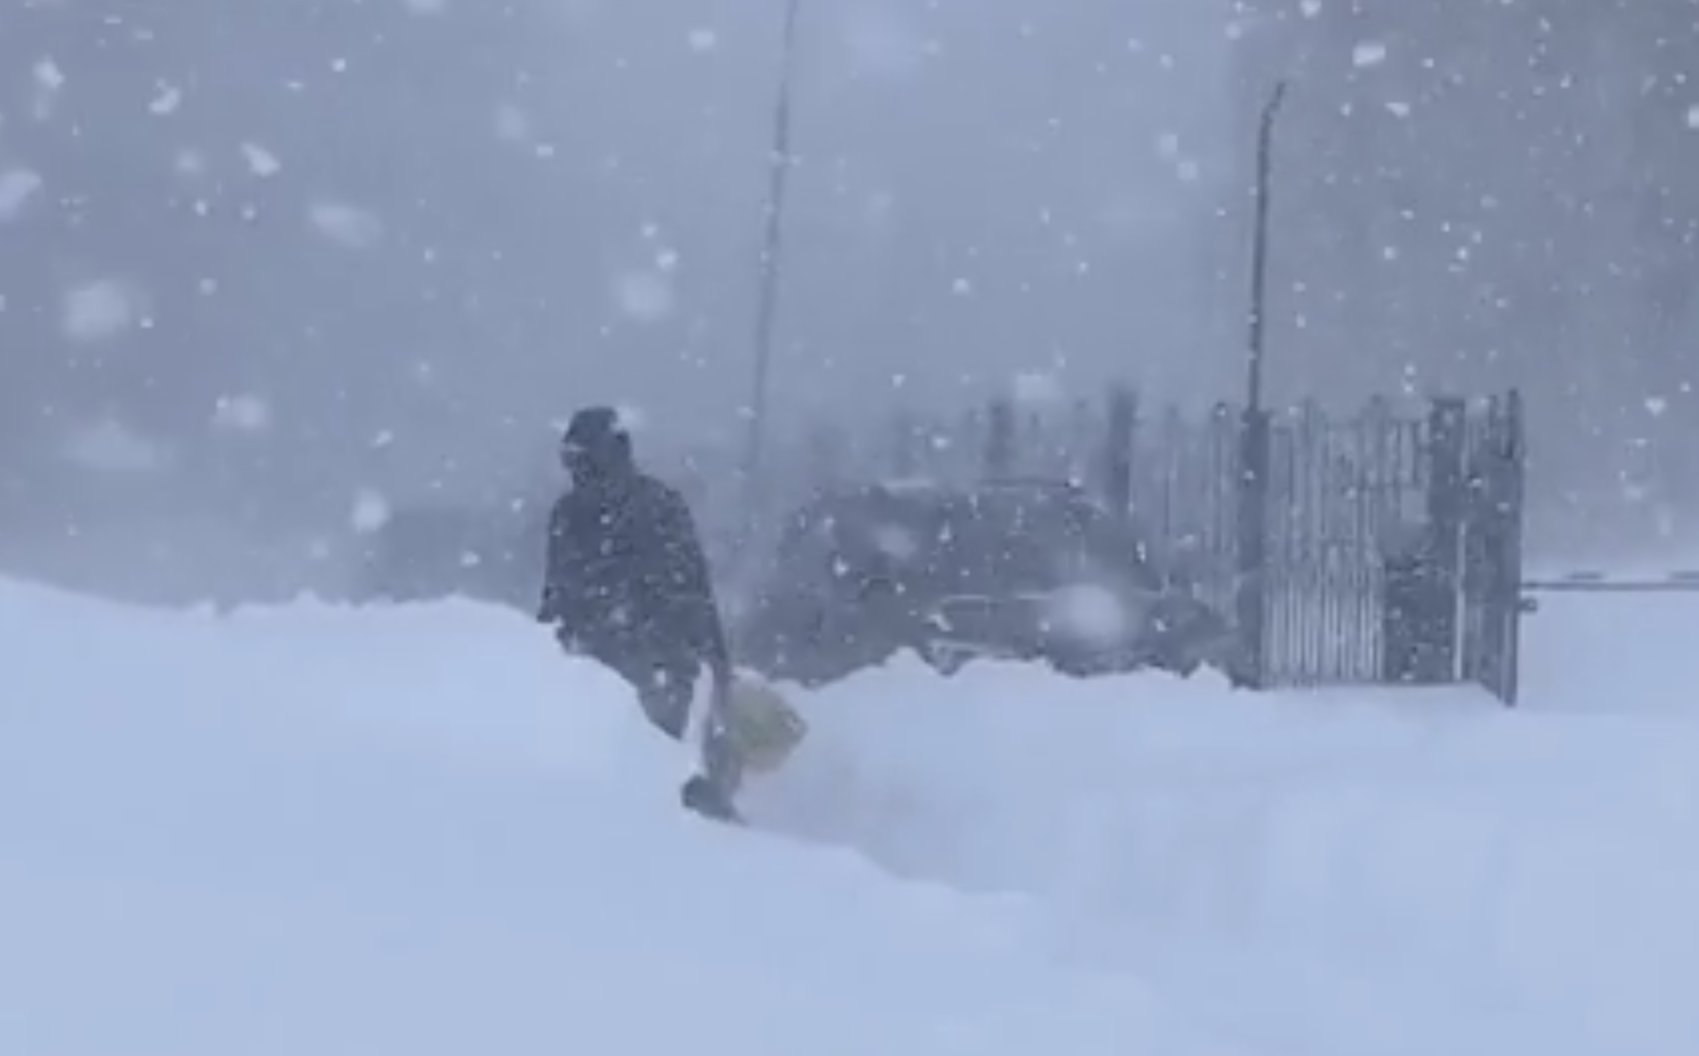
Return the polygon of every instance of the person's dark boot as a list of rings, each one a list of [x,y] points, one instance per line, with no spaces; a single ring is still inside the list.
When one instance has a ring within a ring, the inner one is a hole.
[[[681,787],[681,801],[685,807],[713,820],[737,824],[741,824],[742,820],[731,801],[722,789],[704,775],[694,775]]]

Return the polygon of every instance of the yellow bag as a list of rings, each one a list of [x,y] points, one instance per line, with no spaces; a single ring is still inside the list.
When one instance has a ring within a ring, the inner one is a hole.
[[[725,728],[744,769],[752,773],[769,773],[781,767],[806,735],[808,727],[804,719],[776,688],[758,677],[739,671],[734,677],[725,702]]]

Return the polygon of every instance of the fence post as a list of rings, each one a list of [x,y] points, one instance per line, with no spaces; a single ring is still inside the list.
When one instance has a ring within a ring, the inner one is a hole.
[[[1433,672],[1439,681],[1456,681],[1459,677],[1461,619],[1459,611],[1462,584],[1464,533],[1470,488],[1465,465],[1466,402],[1459,398],[1435,398],[1430,409],[1428,447],[1429,472],[1428,527],[1431,542],[1425,555],[1431,592],[1417,617],[1418,647],[1430,656]]]
[[[985,471],[986,417],[984,408],[978,405],[971,405],[961,413],[954,426],[949,447],[953,469],[953,479],[955,483],[971,483]]]
[[[1015,409],[1009,400],[1000,398],[992,401],[989,407],[984,463],[984,475],[990,479],[1004,478],[1011,475],[1015,458],[1016,426]]]
[[[1266,654],[1267,554],[1269,447],[1269,415],[1260,408],[1245,408],[1241,419],[1237,495],[1235,612],[1243,654],[1241,678],[1249,688],[1267,688]]]
[[[1074,402],[1068,432],[1058,460],[1065,470],[1066,479],[1089,490],[1099,474],[1094,444],[1095,428],[1093,400],[1081,397]]]
[[[1054,468],[1051,462],[1054,447],[1052,423],[1040,409],[1030,409],[1016,419],[1015,438],[1010,466],[1007,471],[1012,475],[1017,473],[1047,476]]]
[[[1493,689],[1508,708],[1516,706],[1519,691],[1520,621],[1522,610],[1522,552],[1525,452],[1523,405],[1520,392],[1512,388],[1504,398],[1499,451],[1494,463],[1501,478],[1494,487],[1497,504],[1494,514],[1500,533],[1493,589],[1492,610],[1501,630],[1500,684]]]
[[[1136,396],[1130,388],[1118,384],[1110,391],[1104,440],[1103,462],[1105,478],[1103,483],[1105,500],[1114,517],[1125,520],[1131,513],[1131,485],[1133,449],[1136,415]]]
[[[811,494],[818,494],[831,490],[840,484],[844,475],[844,438],[840,431],[832,426],[820,425],[811,430],[808,437],[807,486]]]
[[[893,436],[890,468],[893,475],[900,480],[913,477],[919,468],[916,447],[919,431],[915,416],[905,408],[894,412],[892,424]]]

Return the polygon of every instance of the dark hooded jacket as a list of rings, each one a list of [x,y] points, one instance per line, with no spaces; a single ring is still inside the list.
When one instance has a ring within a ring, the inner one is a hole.
[[[554,506],[549,523],[545,579],[539,619],[556,625],[562,641],[619,668],[632,664],[704,663],[720,674],[727,670],[727,652],[706,558],[688,505],[676,490],[636,469],[628,436],[618,429],[611,411],[580,412],[563,442],[563,459],[574,475],[574,487]]]

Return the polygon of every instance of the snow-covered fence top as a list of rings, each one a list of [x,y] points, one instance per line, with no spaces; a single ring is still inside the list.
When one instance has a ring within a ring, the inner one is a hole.
[[[1537,578],[1524,581],[1521,588],[1526,592],[1541,593],[1628,593],[1699,592],[1699,570],[1675,570],[1653,575],[1617,576],[1602,571],[1581,570],[1570,572],[1555,578]]]

